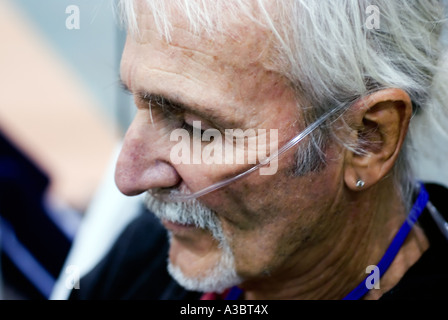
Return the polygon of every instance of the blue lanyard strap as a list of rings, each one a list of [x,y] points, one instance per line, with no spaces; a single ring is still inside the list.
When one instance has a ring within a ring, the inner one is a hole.
[[[225,300],[237,300],[242,296],[243,292],[243,290],[236,286],[235,286],[231,288],[229,292],[225,298]]]
[[[416,201],[413,206],[409,215],[398,232],[380,261],[377,266],[381,277],[385,273],[395,258],[402,245],[413,227],[424,210],[429,200],[429,195],[421,182],[419,185],[420,190]],[[369,290],[366,284],[368,280],[369,276],[363,281],[357,287],[346,296],[343,300],[360,300]],[[243,290],[236,286],[231,288],[224,300],[237,300],[241,297]]]
[[[383,276],[393,261],[412,228],[424,210],[429,200],[429,196],[424,186],[420,182],[420,191],[416,201],[414,204],[408,217],[396,235],[383,257],[380,261],[377,266],[378,267],[380,276]],[[357,287],[346,296],[343,300],[360,300],[369,290],[366,284],[368,280],[369,276],[357,286]]]

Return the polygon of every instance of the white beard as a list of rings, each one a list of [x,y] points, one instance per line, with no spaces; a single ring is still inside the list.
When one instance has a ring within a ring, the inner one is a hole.
[[[168,258],[168,272],[178,283],[186,289],[192,291],[221,293],[225,290],[242,282],[242,280],[236,273],[233,253],[225,237],[219,220],[214,212],[204,206],[196,200],[192,200],[187,202],[165,202],[157,199],[148,192],[145,202],[148,209],[161,219],[180,224],[190,224],[202,229],[209,230],[218,243],[221,251],[221,256],[214,266],[196,277],[189,277],[185,276],[179,267],[172,264]],[[171,242],[172,236],[170,232],[169,234]]]

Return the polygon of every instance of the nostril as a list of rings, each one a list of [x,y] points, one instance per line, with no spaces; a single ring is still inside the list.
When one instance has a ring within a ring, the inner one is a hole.
[[[152,189],[158,188],[161,189],[172,189],[176,188],[180,185],[182,180],[174,167],[170,164],[164,161],[158,160],[155,160],[144,163],[138,163],[132,162],[127,164],[118,160],[115,175],[115,182],[120,192],[128,196],[134,196]]]
[[[180,178],[177,184],[176,182],[176,184],[171,186],[158,188],[159,190],[164,191],[168,191],[180,189],[181,185],[182,185],[182,181]]]

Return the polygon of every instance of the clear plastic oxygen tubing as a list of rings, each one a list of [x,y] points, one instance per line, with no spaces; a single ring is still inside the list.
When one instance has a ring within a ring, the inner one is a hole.
[[[280,156],[295,146],[306,137],[310,134],[329,118],[342,109],[345,105],[340,105],[323,115],[317,120],[307,127],[306,129],[289,141],[276,152],[275,153],[248,170],[231,178],[226,179],[193,193],[185,194],[173,190],[169,193],[163,194],[158,194],[156,197],[163,201],[176,202],[185,202],[200,197],[224,187],[242,178],[267,165],[272,161]]]

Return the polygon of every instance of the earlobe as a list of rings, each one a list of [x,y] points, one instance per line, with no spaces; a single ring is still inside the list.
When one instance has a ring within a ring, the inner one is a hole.
[[[407,133],[408,127],[412,113],[412,103],[407,93],[400,89],[385,89],[372,94],[360,100],[354,105],[350,111],[350,125],[353,130],[354,142],[355,147],[353,151],[348,151],[345,158],[344,175],[345,183],[347,187],[355,191],[364,190],[375,184],[382,179],[391,171],[400,151]]]

